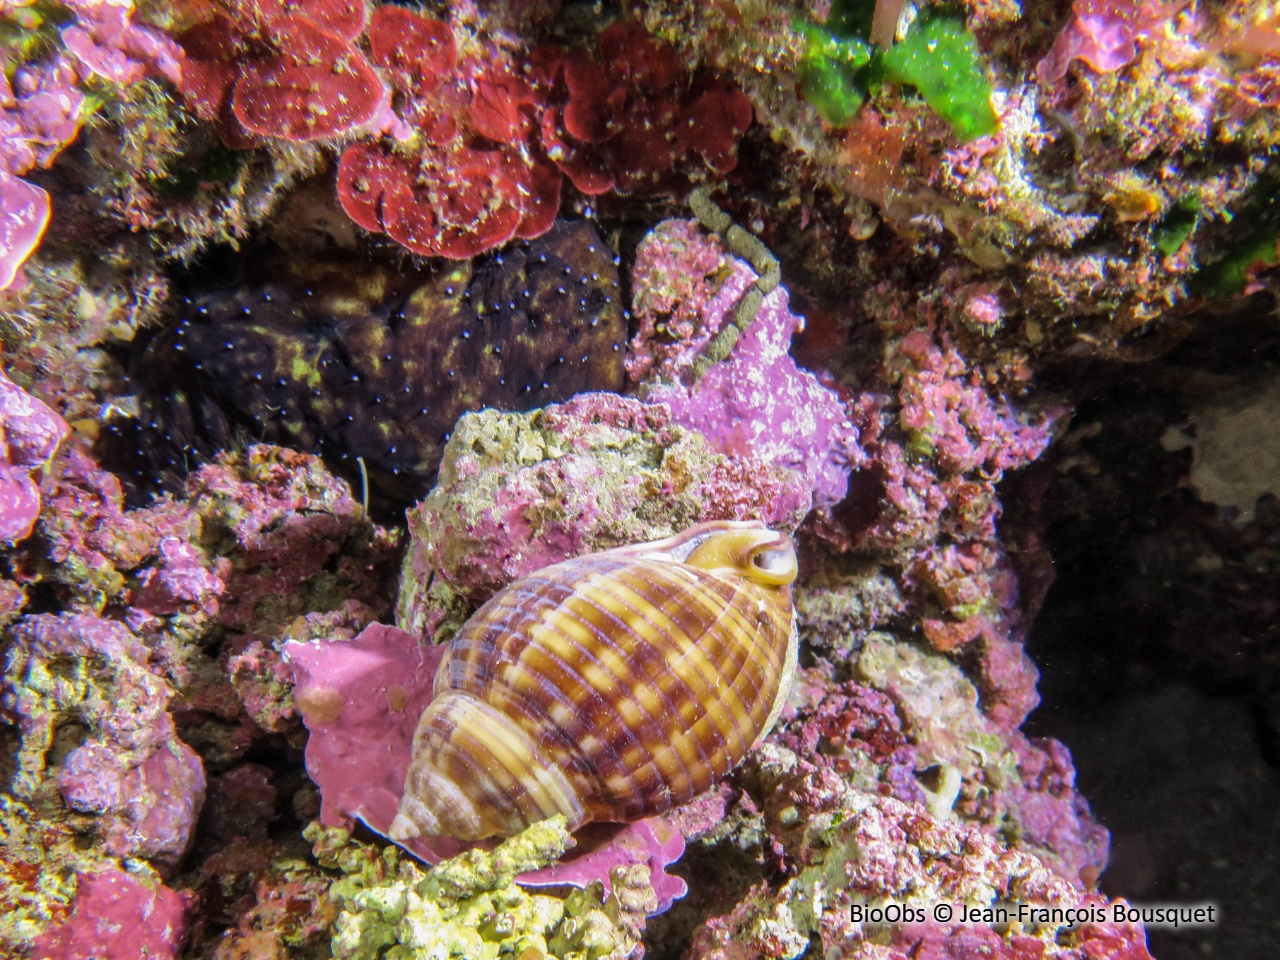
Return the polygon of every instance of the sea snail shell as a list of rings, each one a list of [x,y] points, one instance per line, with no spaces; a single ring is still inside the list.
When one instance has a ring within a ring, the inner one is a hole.
[[[755,522],[721,521],[701,524],[665,540],[611,550],[554,564],[507,586],[481,607],[456,635],[435,679],[434,698],[419,720],[403,797],[389,836],[400,841],[427,834],[470,840],[511,834],[552,815],[565,814],[570,830],[590,820],[632,820],[664,811],[697,796],[736,765],[773,726],[794,677],[797,643],[790,585],[798,572],[791,538]]]

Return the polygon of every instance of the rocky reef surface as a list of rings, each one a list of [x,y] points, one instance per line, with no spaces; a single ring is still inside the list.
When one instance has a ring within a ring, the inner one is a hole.
[[[348,0],[19,0],[0,5],[0,345],[0,954],[26,960],[168,958],[856,958],[860,960],[1134,960],[1256,956],[1277,937],[1264,878],[1278,856],[1277,486],[1280,12],[1269,0],[1180,4],[1043,0],[561,3],[556,0],[472,0],[416,6]],[[687,805],[628,825],[540,823],[503,842],[386,841],[442,645],[498,589],[561,559],[668,536],[706,520],[759,520],[795,538],[800,668],[775,729],[729,776]],[[1214,925],[1145,923],[1141,907],[1168,902],[1220,910]]]

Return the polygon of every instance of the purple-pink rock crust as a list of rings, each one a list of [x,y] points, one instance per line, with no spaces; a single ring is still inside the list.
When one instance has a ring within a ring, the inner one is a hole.
[[[730,320],[735,305],[758,279],[749,265],[723,251],[718,241],[689,221],[667,221],[657,226],[639,247],[633,275],[640,331],[632,341],[627,367],[647,400],[668,405],[674,422],[703,433],[717,452],[736,458],[751,456],[799,472],[811,490],[815,507],[828,509],[845,498],[850,470],[864,463],[856,431],[838,394],[811,373],[800,368],[789,354],[792,339],[805,321],[790,310],[788,292],[781,286],[766,295],[755,317],[738,340],[728,360],[714,366],[691,387],[684,384],[699,353]]]

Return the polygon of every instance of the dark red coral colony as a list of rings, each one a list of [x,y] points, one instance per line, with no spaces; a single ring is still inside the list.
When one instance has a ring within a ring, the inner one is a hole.
[[[530,151],[528,141],[537,102],[532,86],[503,61],[459,64],[452,34],[445,23],[400,7],[386,6],[377,9],[367,30],[372,60],[384,70],[396,93],[392,104],[397,118],[409,133],[405,140],[361,141],[346,147],[338,167],[338,196],[343,208],[354,221],[371,232],[384,232],[407,249],[422,255],[464,260],[516,238],[531,239],[550,230],[560,203],[560,178]]]
[[[366,26],[367,8],[360,0],[301,0],[289,4],[281,0],[257,0],[251,3],[226,3],[209,19],[188,29],[178,38],[187,56],[180,86],[189,106],[206,119],[218,121],[221,133],[233,145],[247,145],[255,137],[311,141],[342,135],[366,125],[374,118],[385,95],[380,78],[355,44]]]
[[[669,43],[651,36],[635,21],[621,21],[600,33],[598,55],[544,44],[521,61],[491,46],[461,58],[449,24],[405,7],[380,5],[367,20],[363,3],[313,0],[236,3],[226,0],[212,18],[189,29],[179,37],[189,60],[182,87],[188,102],[202,117],[215,121],[231,146],[248,146],[260,138],[315,142],[353,134],[338,163],[337,192],[341,207],[356,224],[423,256],[467,259],[516,239],[533,239],[549,230],[559,210],[563,176],[585,195],[680,189],[701,169],[723,176],[737,164],[737,143],[753,119],[749,101],[735,86],[716,78],[685,76]]]
[[[614,189],[624,193],[668,189],[684,181],[681,164],[694,155],[720,177],[737,165],[736,144],[752,121],[752,107],[743,93],[729,83],[703,76],[692,83],[683,75],[670,44],[651,36],[635,21],[620,21],[600,33],[598,60],[582,51],[545,47],[535,52],[534,70],[550,97],[541,122],[542,144],[561,171],[585,194],[600,194]]]

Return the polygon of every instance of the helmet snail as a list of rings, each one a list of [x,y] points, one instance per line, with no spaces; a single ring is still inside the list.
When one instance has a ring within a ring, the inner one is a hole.
[[[402,801],[389,835],[398,841],[431,834],[468,840],[511,835],[553,814],[565,814],[571,830],[590,820],[634,820],[670,809],[704,791],[737,764],[774,724],[795,674],[797,642],[790,585],[798,572],[790,537],[755,522],[721,521],[701,524],[671,538],[583,556],[544,568],[505,587],[480,608],[456,635],[438,670],[433,700],[418,722]]]

